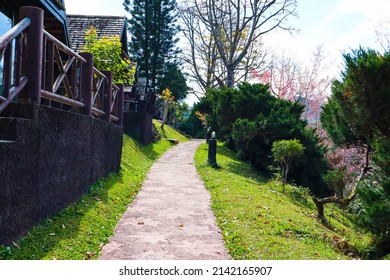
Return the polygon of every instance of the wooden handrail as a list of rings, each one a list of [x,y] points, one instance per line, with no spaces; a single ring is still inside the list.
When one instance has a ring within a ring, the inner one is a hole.
[[[77,53],[75,52],[64,44],[49,33],[45,30],[43,30],[44,35],[51,41],[55,43],[58,48],[68,55],[76,58],[84,63],[86,63],[86,60],[81,56]]]
[[[0,113],[15,99],[24,88],[29,80],[25,76],[21,77],[20,73],[21,65],[21,60],[19,57],[21,54],[21,35],[31,24],[30,18],[25,18],[2,36],[0,38],[0,61],[5,54],[3,73],[4,83],[5,89],[4,87],[3,95],[0,99]],[[15,47],[14,51],[9,47],[13,40],[16,40]],[[15,67],[12,71],[11,61],[12,63],[12,56],[14,56],[15,62]],[[10,83],[13,78],[13,85]]]
[[[107,79],[107,77],[100,71],[96,68],[94,66],[94,73],[98,76],[104,79]]]
[[[51,101],[79,108],[80,112],[88,116],[92,113],[108,121],[115,121],[121,125],[122,117],[123,86],[119,87],[112,82],[112,76],[110,72],[104,73],[93,66],[93,56],[78,54],[49,33],[43,29],[43,11],[34,7],[21,7],[21,13],[25,18],[0,38],[0,60],[4,55],[7,59],[7,67],[4,67],[5,87],[3,94],[0,98],[0,114],[24,88],[20,98],[26,101],[40,103],[42,98],[45,105],[51,106]],[[21,33],[27,29],[26,36],[31,39],[23,42],[23,50]],[[16,39],[15,53],[11,53],[10,43]],[[30,44],[39,41],[40,45],[34,43],[34,51],[30,51]],[[30,59],[36,57],[43,63],[36,63],[37,59]],[[15,64],[12,69],[12,56]],[[35,90],[31,91],[32,84]],[[82,91],[91,91],[91,94]],[[84,71],[88,66],[90,70]],[[38,38],[37,41],[30,38]]]
[[[9,97],[6,99],[1,103],[0,104],[0,112],[2,112],[12,101],[24,88],[26,85],[28,80],[27,79],[25,76],[23,76],[20,81],[20,82],[19,86],[13,87],[10,89],[9,93]]]
[[[98,116],[104,116],[105,114],[105,112],[94,107],[92,107],[92,113],[96,114]]]
[[[29,18],[25,18],[20,22],[8,31],[2,36],[0,38],[0,49],[2,52],[3,54],[3,49],[13,40],[18,36],[31,24],[31,20]],[[1,58],[3,56],[0,56],[0,60]]]
[[[84,108],[85,106],[85,104],[81,102],[77,101],[73,99],[67,98],[67,97],[56,94],[50,92],[45,90],[41,90],[42,97],[64,104],[69,105],[75,107]]]

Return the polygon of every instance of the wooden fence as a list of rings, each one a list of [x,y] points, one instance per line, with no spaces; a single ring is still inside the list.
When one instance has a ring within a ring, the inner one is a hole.
[[[123,85],[115,85],[112,81],[112,73],[107,71],[100,71],[93,67],[93,55],[89,53],[78,54],[44,30],[43,25],[43,10],[35,7],[22,7],[20,11],[21,21],[9,31],[0,38],[0,62],[3,58],[2,81],[3,88],[0,98],[0,114],[12,102],[33,102],[63,109],[103,119],[108,122],[113,122],[119,125],[123,125],[123,101],[124,89]]]

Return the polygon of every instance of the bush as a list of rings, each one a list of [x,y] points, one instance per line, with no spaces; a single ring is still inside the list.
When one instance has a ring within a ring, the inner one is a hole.
[[[102,38],[98,39],[97,33],[95,27],[90,27],[86,32],[85,39],[86,43],[83,47],[84,52],[92,53],[94,56],[94,66],[98,69],[102,71],[112,71],[113,79],[114,84],[132,84],[134,80],[135,70],[135,65],[128,59],[122,57],[122,45],[120,41],[119,36],[113,36],[109,37],[105,36]]]
[[[208,125],[216,131],[219,138],[228,142],[228,147],[237,151],[241,158],[250,162],[258,170],[271,172],[270,166],[275,166],[271,151],[273,142],[284,139],[298,139],[305,148],[304,155],[292,163],[289,178],[293,183],[310,188],[313,193],[321,196],[329,192],[322,178],[323,173],[328,169],[324,158],[325,148],[318,144],[318,138],[314,130],[307,128],[307,122],[301,118],[304,108],[302,104],[277,98],[270,93],[268,85],[243,83],[234,89],[230,88],[214,89],[207,92],[206,97],[202,99],[196,109],[207,115]]]
[[[345,187],[347,183],[345,177],[346,179],[346,173],[345,169],[335,169],[337,170],[332,170],[327,172],[323,177],[325,182],[340,198],[344,198],[345,196]]]
[[[372,232],[381,238],[386,239],[390,239],[390,199],[384,190],[387,188],[390,188],[390,180],[387,180],[381,184],[366,184],[362,187],[358,189],[358,193],[361,198],[361,211],[359,217],[360,222]]]
[[[294,158],[300,156],[304,153],[304,148],[302,144],[296,139],[292,140],[281,140],[273,142],[272,147],[272,151],[275,161],[281,165],[282,177],[282,181],[284,185],[287,180],[288,173],[291,166],[292,160]]]

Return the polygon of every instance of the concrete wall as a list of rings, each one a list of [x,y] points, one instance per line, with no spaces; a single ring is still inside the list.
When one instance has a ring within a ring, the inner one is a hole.
[[[79,199],[96,180],[120,169],[120,163],[122,143],[122,128],[118,126],[96,119],[85,116],[43,106],[30,104],[30,105],[16,105],[9,108],[1,115],[7,117],[0,120],[0,125],[6,128],[3,132],[4,141],[0,141],[0,244],[8,244],[24,235],[32,226],[54,214]]]
[[[123,122],[123,131],[143,145],[147,145],[151,143],[153,139],[152,128],[152,118],[149,114],[142,112],[125,112]]]

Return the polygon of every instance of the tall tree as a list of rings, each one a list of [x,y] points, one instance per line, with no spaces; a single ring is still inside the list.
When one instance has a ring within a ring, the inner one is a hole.
[[[235,73],[240,65],[251,49],[251,46],[260,39],[260,37],[276,29],[282,29],[292,31],[291,27],[285,26],[286,19],[291,16],[296,16],[295,10],[297,4],[297,0],[263,0],[229,0],[225,1],[219,0],[194,0],[186,9],[189,13],[198,18],[203,26],[210,32],[212,40],[218,51],[218,55],[226,73],[226,78],[225,85],[232,88],[236,81]]]
[[[188,70],[190,78],[199,85],[201,95],[209,89],[218,86],[226,85],[227,73],[226,68],[222,60],[220,55],[212,33],[209,27],[203,23],[202,18],[198,13],[196,6],[192,3],[182,2],[179,7],[181,22],[183,27],[182,31],[188,45],[183,51],[182,58],[187,64],[191,65]],[[264,47],[261,38],[257,38],[250,46],[246,55],[238,65],[234,71],[235,79],[235,83],[249,81],[251,77],[249,74],[251,69],[260,69],[264,68],[267,51]]]
[[[390,209],[390,170],[389,166],[390,156],[390,113],[388,108],[390,103],[390,82],[388,78],[390,74],[390,52],[386,52],[382,55],[373,50],[360,48],[344,55],[345,69],[341,74],[341,80],[335,80],[332,85],[332,94],[328,102],[323,108],[321,115],[321,123],[335,144],[342,147],[363,147],[365,151],[365,160],[361,167],[361,172],[355,182],[355,188],[366,183],[368,187],[360,188],[364,208],[362,212],[365,217],[369,216],[368,223],[382,234],[387,236],[388,243],[390,240],[390,221],[389,217]],[[340,200],[336,198],[323,199],[322,204],[330,202],[345,202],[345,200]],[[375,173],[374,178],[370,178],[371,172]]]
[[[147,85],[155,88],[159,77],[163,74],[165,64],[174,60],[178,52],[176,45],[178,40],[175,36],[179,30],[176,22],[177,18],[176,5],[176,0],[124,0],[123,4],[126,11],[130,12],[129,27],[129,31],[131,35],[130,49],[133,54],[137,54],[137,59],[139,74],[147,79]]]
[[[162,90],[163,89],[169,88],[174,99],[177,102],[181,101],[186,98],[189,88],[187,85],[186,79],[178,65],[174,63],[167,63],[163,76],[159,81],[159,86]]]

